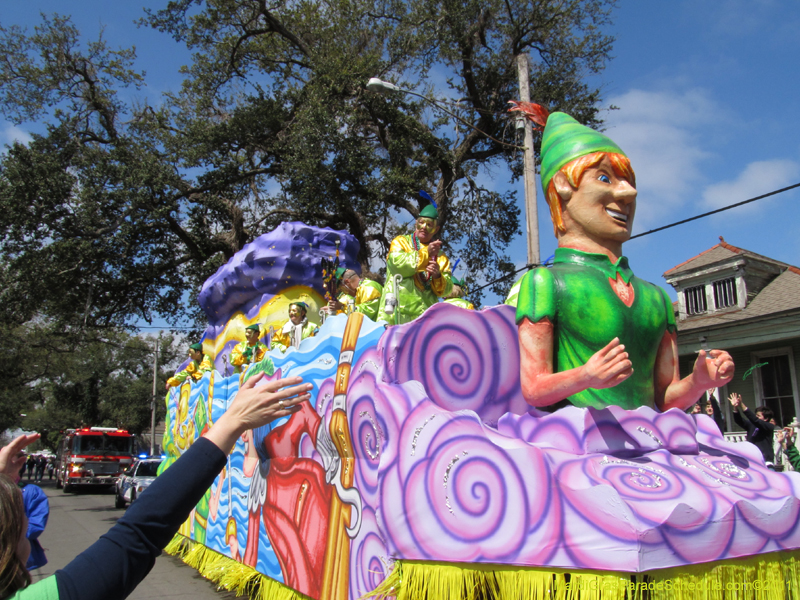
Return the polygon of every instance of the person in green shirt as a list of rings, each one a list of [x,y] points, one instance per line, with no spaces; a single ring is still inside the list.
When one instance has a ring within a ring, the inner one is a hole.
[[[379,307],[378,318],[387,320],[391,324],[401,324],[409,322],[422,315],[425,310],[450,294],[452,287],[452,277],[449,259],[441,252],[442,240],[433,240],[439,230],[438,219],[438,209],[432,204],[428,204],[420,212],[415,224],[414,234],[398,236],[392,241],[387,259],[386,279]],[[388,294],[394,295],[397,301],[394,315],[385,313]],[[394,278],[398,273],[402,278],[396,290]]]
[[[370,279],[362,278],[353,270],[341,267],[336,271],[336,276],[340,283],[341,292],[336,300],[330,301],[324,309],[329,315],[342,314],[349,314],[353,312],[360,312],[374,321],[377,320],[379,304],[383,289],[380,284]]]
[[[462,296],[466,296],[467,290],[462,281],[454,276],[452,279],[453,283],[452,291],[448,298],[445,299],[444,302],[469,310],[474,310],[474,304]]]
[[[212,371],[214,367],[210,357],[202,352],[202,344],[196,343],[189,347],[188,355],[191,360],[184,370],[177,373],[166,381],[166,389],[173,387],[180,386],[188,377],[195,381],[199,381],[202,377],[204,373]]]
[[[290,347],[298,348],[302,340],[315,335],[319,331],[319,327],[314,323],[309,321],[307,317],[308,305],[303,302],[297,301],[289,304],[289,318],[279,331],[275,333],[272,342],[271,349],[278,349],[283,353]]]
[[[681,380],[678,368],[677,333],[671,301],[663,289],[635,277],[621,248],[630,237],[636,206],[635,176],[627,157],[613,141],[562,113],[553,113],[540,122],[522,106],[522,111],[544,128],[541,153],[541,176],[558,244],[552,269],[538,268],[527,273],[521,283],[516,315],[520,345],[522,392],[528,403],[536,407],[560,406],[565,401],[577,406],[599,408],[614,405],[629,409],[647,405],[663,411],[673,407],[683,410],[694,404],[708,388],[720,387],[732,379],[735,367],[729,353],[720,350],[700,351],[691,374]]]

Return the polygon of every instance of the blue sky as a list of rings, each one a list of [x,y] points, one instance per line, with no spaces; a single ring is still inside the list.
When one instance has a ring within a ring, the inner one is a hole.
[[[634,234],[800,182],[800,139],[795,132],[800,98],[796,64],[800,51],[800,13],[793,2],[773,0],[673,0],[669,2],[621,0],[607,32],[616,37],[612,60],[604,71],[590,80],[603,89],[604,106],[618,106],[619,110],[605,111],[606,131],[631,158],[636,174],[639,193]],[[792,264],[799,265],[800,190],[793,190],[765,200],[629,242],[624,249],[637,276],[664,286],[661,273],[718,243],[720,234],[731,244]],[[137,46],[138,66],[147,72],[148,87],[137,93],[156,102],[162,92],[177,88],[180,82],[179,67],[190,60],[187,51],[164,35],[131,24],[143,14],[140,5],[85,0],[69,4],[53,1],[5,2],[0,23],[34,26],[40,12],[70,14],[82,33],[92,39],[103,25],[111,46]],[[549,215],[538,189],[541,258],[550,257],[555,247]],[[25,129],[0,122],[0,145],[27,135]],[[523,265],[527,251],[522,237],[512,245],[512,255]],[[497,185],[502,185],[503,173],[495,173]]]

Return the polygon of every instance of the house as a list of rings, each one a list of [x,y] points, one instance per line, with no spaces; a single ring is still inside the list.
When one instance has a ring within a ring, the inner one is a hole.
[[[728,430],[736,430],[727,396],[731,393],[738,393],[749,408],[765,405],[772,409],[779,424],[787,425],[800,415],[800,391],[798,387],[798,371],[800,356],[800,270],[796,267],[729,244],[720,236],[720,243],[664,273],[664,278],[677,292],[676,313],[680,372],[682,377],[690,373],[699,350],[717,348],[729,351],[736,365],[736,374],[730,383],[718,391]]]

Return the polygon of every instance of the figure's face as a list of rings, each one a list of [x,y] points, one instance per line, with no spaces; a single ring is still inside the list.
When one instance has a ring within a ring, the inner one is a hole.
[[[706,405],[705,410],[706,414],[713,417],[714,412],[713,407],[713,406],[710,402]]]
[[[765,420],[763,412],[759,411],[757,412],[756,413],[756,417],[761,420]]]
[[[626,241],[630,238],[635,211],[637,191],[628,180],[616,174],[607,155],[594,167],[588,168],[584,173],[578,188],[572,190],[571,197],[563,204],[564,220],[568,233],[589,239],[596,242],[611,241],[620,243]],[[569,184],[562,172],[565,183]]]
[[[302,321],[304,317],[304,311],[296,305],[292,305],[289,310],[289,317],[291,321],[294,325],[299,325]]]
[[[202,352],[196,350],[190,349],[189,348],[188,354],[190,359],[198,362],[202,361]]]
[[[345,290],[349,295],[354,296],[360,282],[360,277],[356,274],[354,274],[350,277],[342,280],[342,283]]]
[[[245,333],[246,340],[249,344],[254,345],[258,340],[259,336],[259,332],[251,329],[247,329]]]
[[[415,227],[415,233],[418,239],[424,244],[429,244],[438,230],[436,220],[428,217],[419,217],[416,222]]]
[[[702,410],[702,409],[699,403],[697,403],[693,405],[691,410],[691,414],[700,414]]]

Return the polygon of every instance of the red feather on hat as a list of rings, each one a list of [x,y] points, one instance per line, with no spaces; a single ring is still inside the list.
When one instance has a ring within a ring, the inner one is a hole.
[[[534,128],[542,132],[549,116],[549,112],[545,107],[535,103],[510,100],[507,102],[513,106],[507,110],[510,112],[520,112],[531,121],[538,126]]]

